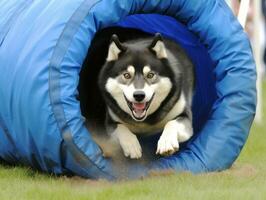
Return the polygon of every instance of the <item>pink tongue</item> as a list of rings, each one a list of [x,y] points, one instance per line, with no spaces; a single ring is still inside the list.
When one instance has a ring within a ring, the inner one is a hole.
[[[145,109],[146,104],[144,103],[134,103],[132,104],[134,109],[137,110],[141,110]]]

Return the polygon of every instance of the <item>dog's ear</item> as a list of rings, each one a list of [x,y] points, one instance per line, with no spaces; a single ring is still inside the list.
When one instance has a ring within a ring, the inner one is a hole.
[[[119,39],[117,35],[113,34],[111,38],[109,47],[107,59],[105,60],[109,61],[113,61],[118,59],[120,53],[126,51],[126,47],[119,41]]]
[[[156,54],[156,55],[159,59],[166,58],[167,58],[167,56],[166,49],[164,44],[163,39],[160,33],[156,33],[154,38],[150,46],[149,47],[150,50]]]

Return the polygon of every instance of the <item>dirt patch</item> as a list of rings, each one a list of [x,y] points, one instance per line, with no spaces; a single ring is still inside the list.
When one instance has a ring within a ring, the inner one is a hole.
[[[173,170],[162,170],[160,171],[150,171],[147,177],[147,178],[154,177],[162,177],[175,175],[177,173]]]
[[[235,175],[233,176],[242,177],[249,177],[256,176],[258,171],[254,165],[250,164],[246,164],[242,165],[238,164],[234,164],[236,165],[233,165],[230,169],[225,171],[225,173]]]
[[[234,164],[232,167],[226,170],[219,172],[212,172],[205,174],[200,174],[200,176],[219,176],[223,175],[227,176],[244,177],[253,177],[257,175],[257,171],[258,171],[254,165],[248,164],[241,165],[239,164]]]
[[[227,176],[244,177],[242,178],[255,177],[258,173],[258,171],[254,165],[250,164],[234,164],[230,169],[220,172],[202,173],[195,176],[199,176],[204,176],[202,177],[211,176],[219,176],[223,175]],[[63,179],[73,186],[86,185],[88,185],[92,187],[107,187],[113,184],[114,183],[124,183],[133,181],[135,180],[126,179],[122,179],[114,181],[114,182],[106,180],[100,179],[102,180],[95,180],[87,179],[76,176],[72,177],[61,177],[61,179]],[[176,173],[176,171],[172,170],[163,170],[161,171],[153,171],[149,172],[148,176],[142,177],[141,177],[137,180],[144,180],[152,178],[168,177],[173,176],[177,174],[188,175],[188,176],[193,175],[189,172]]]
[[[86,179],[78,176],[73,176],[75,177],[62,177],[60,178],[67,182],[71,185],[76,186],[82,186],[87,185],[91,187],[102,187],[109,186],[113,183],[111,182],[110,181],[101,179],[99,180]]]

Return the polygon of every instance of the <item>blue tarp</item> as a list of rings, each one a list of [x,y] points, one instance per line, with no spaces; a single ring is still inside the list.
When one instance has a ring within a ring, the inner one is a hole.
[[[181,44],[186,50],[196,67],[197,85],[193,103],[193,110],[195,135],[178,154],[155,161],[147,168],[140,166],[132,166],[129,176],[138,176],[144,174],[151,169],[174,169],[178,171],[187,171],[197,172],[217,171],[229,168],[239,154],[247,138],[254,116],[256,104],[256,74],[254,62],[248,38],[235,18],[223,0],[181,0],[177,1],[167,0],[151,0],[147,1],[137,0],[69,0],[61,1],[57,0],[43,1],[21,0],[1,0],[0,5],[0,158],[9,163],[18,163],[31,166],[37,169],[57,174],[75,174],[90,178],[102,178],[113,179],[120,175],[111,163],[102,157],[100,149],[91,138],[84,124],[84,118],[81,114],[79,102],[76,98],[79,79],[79,73],[92,39],[97,30],[114,25],[136,28],[152,33],[159,32]]]

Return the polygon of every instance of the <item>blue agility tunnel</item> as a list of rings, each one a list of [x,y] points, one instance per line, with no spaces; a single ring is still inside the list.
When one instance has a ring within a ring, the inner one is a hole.
[[[247,138],[254,116],[256,104],[256,74],[254,62],[248,38],[226,4],[223,0],[146,0],[63,0],[36,1],[30,0],[1,0],[0,5],[0,159],[8,163],[27,165],[39,170],[57,174],[75,174],[85,177],[97,179],[102,178],[112,179],[119,178],[119,173],[109,160],[102,157],[101,150],[92,139],[84,124],[85,120],[81,113],[80,103],[76,98],[78,94],[79,74],[91,42],[97,31],[110,26],[117,26],[140,29],[149,33],[161,32],[164,36],[172,39],[179,43],[187,52],[196,68],[196,89],[193,102],[193,123],[195,135],[177,154],[154,161],[147,167],[136,165],[129,170],[128,177],[134,177],[146,174],[149,170],[172,169],[178,171],[205,172],[222,170],[230,167],[239,154]]]

